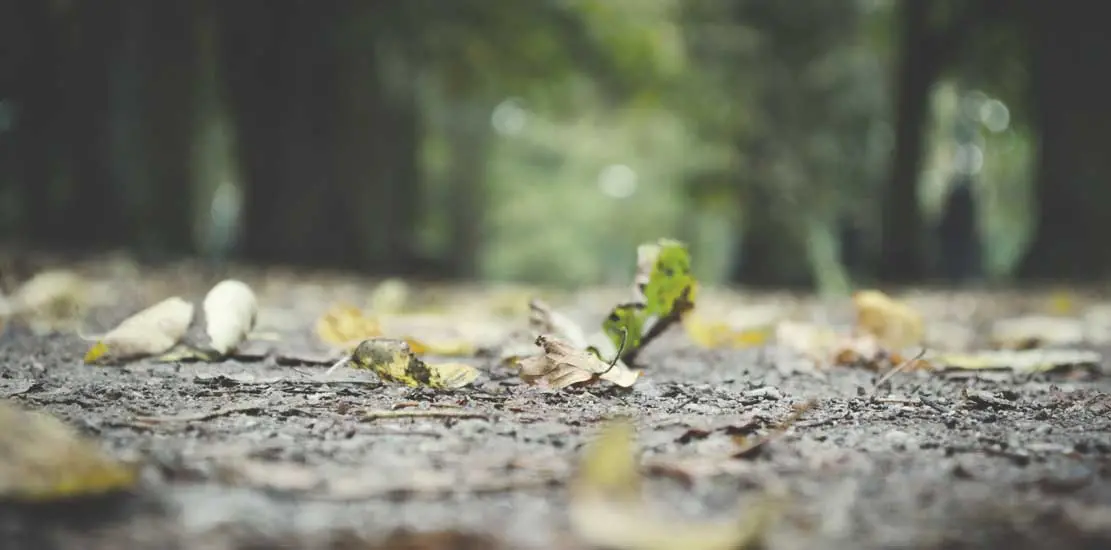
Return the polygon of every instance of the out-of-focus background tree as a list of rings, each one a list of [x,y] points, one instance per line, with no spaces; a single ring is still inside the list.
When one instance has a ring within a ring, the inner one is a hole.
[[[565,285],[625,282],[636,244],[667,235],[690,242],[700,278],[711,282],[811,287],[834,294],[862,284],[1101,278],[1111,272],[1111,219],[1110,156],[1102,145],[1111,121],[1111,85],[1102,62],[1111,51],[1111,40],[1090,2],[1022,0],[337,0],[138,1],[0,0],[0,239],[18,249],[92,252],[125,249],[151,261],[195,254],[215,264],[242,261],[357,269],[370,274],[448,279],[521,280]]]

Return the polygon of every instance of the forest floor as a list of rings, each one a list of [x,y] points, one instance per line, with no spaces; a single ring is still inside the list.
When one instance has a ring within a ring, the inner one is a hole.
[[[608,418],[625,414],[634,420],[648,498],[667,517],[734,520],[771,484],[786,488],[787,499],[779,518],[764,527],[764,547],[771,549],[988,548],[1111,548],[1111,379],[1092,373],[1043,374],[900,372],[876,387],[880,372],[842,366],[811,372],[781,368],[772,343],[743,349],[703,349],[677,331],[653,343],[642,356],[643,377],[627,392],[605,384],[550,392],[525,385],[493,356],[468,358],[483,374],[473,385],[450,392],[380,383],[373,373],[346,369],[325,379],[323,361],[297,358],[314,354],[313,326],[320,313],[336,302],[364,303],[373,286],[360,280],[255,272],[242,275],[260,294],[259,327],[276,333],[268,353],[215,363],[138,361],[124,366],[91,367],[81,361],[90,344],[73,334],[37,335],[19,326],[8,326],[0,350],[0,398],[52,414],[96,440],[113,456],[143,464],[143,477],[135,491],[123,496],[45,505],[4,504],[0,509],[0,533],[7,548],[177,548],[250,549],[273,548],[584,548],[568,527],[568,483],[585,444]],[[87,321],[86,332],[108,329],[142,305],[172,294],[200,300],[206,286],[202,276],[169,269],[155,274],[110,272],[118,297]],[[938,291],[917,296],[930,315],[967,326],[980,339],[989,320],[1036,311],[1050,293],[949,293]],[[788,430],[739,456],[736,437],[767,434],[804,401],[814,404]],[[597,323],[609,304],[584,291],[564,302],[579,318]],[[813,304],[836,322],[852,313],[846,304]],[[1072,298],[1078,311],[1104,298],[1077,294]],[[747,295],[751,307],[783,298]],[[1105,352],[1111,362],[1111,345],[1081,345]],[[394,411],[425,411],[414,416],[397,416]]]

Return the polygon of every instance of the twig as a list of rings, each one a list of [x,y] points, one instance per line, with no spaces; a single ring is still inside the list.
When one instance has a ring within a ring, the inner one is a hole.
[[[426,409],[428,410],[373,410],[365,412],[362,418],[365,421],[369,421],[381,419],[408,418],[434,418],[438,417],[451,418],[475,418],[486,419],[489,415],[475,411]]]
[[[914,357],[904,361],[887,372],[878,380],[874,384],[869,393],[869,396],[873,398],[880,387],[896,374],[903,371],[909,366],[923,357],[927,350],[924,348]]]
[[[134,422],[141,424],[151,424],[177,422],[181,422],[202,421],[238,413],[255,412],[263,411],[267,402],[257,401],[205,412],[170,416],[138,416],[133,419]]]
[[[659,318],[642,336],[638,344],[630,347],[622,354],[617,355],[628,365],[632,365],[635,361],[641,350],[654,340],[663,334],[666,330],[679,321],[681,317],[681,313],[677,312],[673,312],[665,316]]]
[[[620,345],[613,358],[609,363],[608,368],[596,376],[600,377],[604,375],[614,368],[614,367],[620,359],[623,352],[626,346],[628,333],[627,329],[625,327],[621,327],[621,340]]]

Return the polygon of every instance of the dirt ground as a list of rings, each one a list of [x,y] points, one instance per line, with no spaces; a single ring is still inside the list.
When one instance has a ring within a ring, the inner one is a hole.
[[[839,367],[821,375],[783,370],[774,349],[704,350],[675,333],[651,345],[642,356],[645,375],[629,392],[603,386],[549,393],[525,385],[491,356],[468,360],[484,371],[474,386],[451,392],[379,384],[373,374],[352,370],[323,379],[324,367],[269,356],[211,364],[140,362],[120,367],[88,367],[80,361],[89,344],[73,335],[37,336],[12,325],[0,344],[0,396],[53,414],[101,442],[113,455],[145,464],[143,482],[135,494],[92,501],[31,507],[6,503],[0,509],[0,532],[5,548],[200,548],[229,549],[301,548],[580,548],[568,531],[566,486],[581,448],[606,418],[625,414],[635,419],[650,498],[666,515],[695,518],[735,518],[763,488],[778,483],[790,491],[783,518],[767,527],[767,549],[1111,548],[1111,381],[1105,377],[1059,374],[1020,379],[1004,373],[952,376],[921,372],[899,373],[871,394],[878,373]],[[270,311],[304,321],[278,324],[284,342],[310,340],[313,317],[289,312],[323,309],[335,296],[308,290],[260,292]],[[814,399],[814,405],[787,433],[739,459],[734,436],[763,434],[790,415],[794,406]],[[105,326],[135,311],[119,304],[100,321]],[[422,411],[443,416],[389,416],[395,411]]]

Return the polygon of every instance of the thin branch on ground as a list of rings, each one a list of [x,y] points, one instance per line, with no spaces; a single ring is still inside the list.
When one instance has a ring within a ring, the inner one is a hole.
[[[874,399],[875,395],[879,388],[889,380],[896,374],[903,371],[908,367],[916,362],[924,356],[927,350],[924,347],[917,355],[901,363],[888,371],[874,383],[869,393],[869,397]]]
[[[238,413],[260,412],[266,409],[267,402],[263,401],[252,402],[209,411],[199,412],[188,414],[165,416],[138,416],[133,419],[134,422],[140,424],[153,424],[179,422],[203,421]]]
[[[361,420],[368,421],[383,419],[408,418],[472,418],[485,419],[490,416],[484,413],[473,411],[432,409],[422,410],[406,410],[372,410],[364,413]]]

